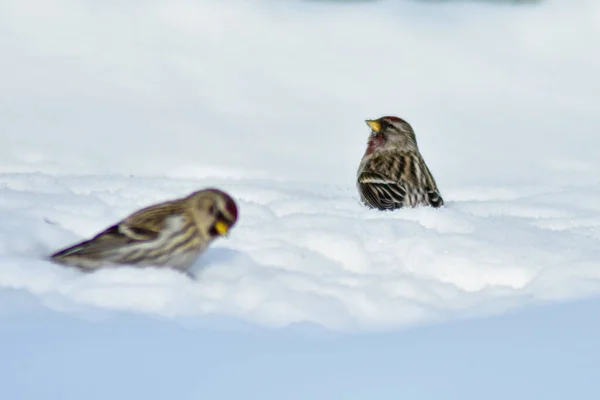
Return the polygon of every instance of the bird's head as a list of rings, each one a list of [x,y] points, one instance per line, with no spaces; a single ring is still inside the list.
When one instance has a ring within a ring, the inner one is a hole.
[[[227,235],[231,228],[236,224],[238,217],[238,209],[236,203],[230,195],[218,189],[213,188],[209,188],[191,194],[188,198],[194,211],[198,225],[205,228],[210,236],[214,238]]]
[[[415,134],[410,124],[404,120],[400,118],[392,116],[385,116],[375,120],[366,120],[367,125],[371,128],[371,134],[369,138],[366,154],[369,154],[379,150],[395,149],[402,150],[418,150]]]

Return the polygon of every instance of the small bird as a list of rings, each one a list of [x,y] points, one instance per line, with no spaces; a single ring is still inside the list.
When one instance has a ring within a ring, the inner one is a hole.
[[[401,118],[390,116],[385,116],[375,120],[365,120],[372,130],[368,142],[368,146],[359,166],[357,174],[357,184],[362,202],[370,208],[375,208],[381,210],[392,210],[404,207],[429,206],[434,207],[441,207],[444,203],[436,183],[425,162],[418,148],[414,131],[410,124]]]
[[[235,224],[238,217],[238,211],[235,201],[226,193],[217,189],[209,188],[192,193],[185,197],[152,205],[135,212],[92,238],[52,254],[49,259],[57,263],[76,267],[84,271],[92,271],[102,267],[122,265],[168,267],[185,272],[217,237],[226,235]]]

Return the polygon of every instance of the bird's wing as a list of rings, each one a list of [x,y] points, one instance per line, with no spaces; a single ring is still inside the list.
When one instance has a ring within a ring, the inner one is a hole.
[[[166,203],[162,205],[150,207],[139,211],[129,216],[123,220],[99,233],[91,239],[79,243],[53,254],[51,258],[62,258],[73,255],[90,257],[101,256],[104,252],[114,250],[121,247],[145,241],[153,240],[158,238],[161,230],[173,216],[177,208],[170,203]]]
[[[372,172],[364,172],[359,176],[358,181],[364,199],[371,207],[383,210],[392,210],[402,206],[406,193],[406,188],[402,183],[385,177],[379,174]]]
[[[180,204],[177,202],[168,202],[143,209],[132,214],[118,224],[118,229],[120,233],[132,240],[143,241],[156,239],[161,231],[166,225],[168,220],[172,217],[181,214]]]
[[[83,241],[74,245],[54,253],[50,258],[57,259],[63,259],[72,256],[100,257],[107,251],[113,250],[133,242],[134,240],[121,232],[119,224],[116,224],[101,232],[91,239]]]
[[[427,189],[427,197],[430,205],[435,208],[438,208],[444,205],[444,202],[442,197],[438,189],[436,188],[434,189]]]
[[[425,183],[425,190],[428,202],[432,207],[437,208],[443,206],[444,202],[435,180],[424,160],[421,157],[421,168],[424,173]]]

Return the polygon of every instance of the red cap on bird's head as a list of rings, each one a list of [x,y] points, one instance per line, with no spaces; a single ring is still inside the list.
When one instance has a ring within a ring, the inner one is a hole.
[[[382,119],[398,123],[406,123],[406,121],[401,118],[394,116],[386,116],[379,118]]]

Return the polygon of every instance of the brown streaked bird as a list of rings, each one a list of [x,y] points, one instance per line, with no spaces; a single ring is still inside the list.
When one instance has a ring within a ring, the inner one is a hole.
[[[368,207],[383,210],[392,210],[404,207],[429,206],[434,207],[441,207],[444,203],[436,183],[425,162],[419,150],[413,129],[409,123],[400,118],[392,116],[385,116],[375,120],[365,120],[371,129],[366,151],[360,163],[357,174],[357,184],[362,202]]]
[[[50,256],[51,260],[58,263],[76,267],[84,271],[90,271],[109,266],[128,265],[142,267],[146,266],[167,267],[183,271],[187,270],[216,238],[226,235],[235,224],[238,217],[238,211],[235,201],[226,193],[217,189],[209,188],[192,193],[186,197],[160,203],[143,208],[89,239],[57,252]]]

